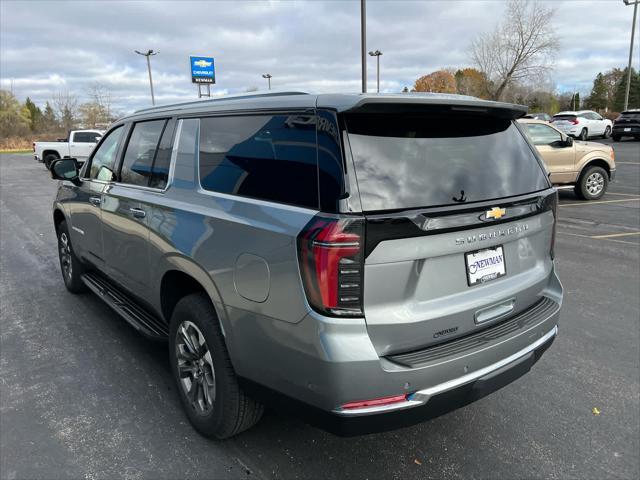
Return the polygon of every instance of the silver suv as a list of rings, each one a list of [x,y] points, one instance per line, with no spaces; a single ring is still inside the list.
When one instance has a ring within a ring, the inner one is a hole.
[[[557,197],[538,155],[514,119],[526,114],[524,107],[455,96],[427,95],[314,95],[292,92],[201,101],[142,110],[113,124],[80,170],[73,159],[60,159],[52,165],[52,177],[62,180],[53,207],[63,279],[70,292],[93,291],[143,335],[168,341],[172,371],[187,415],[198,431],[214,438],[230,437],[256,424],[266,404],[298,415],[337,434],[348,435],[391,429],[428,419],[471,402],[502,387],[527,372],[554,340],[563,293],[553,263]]]

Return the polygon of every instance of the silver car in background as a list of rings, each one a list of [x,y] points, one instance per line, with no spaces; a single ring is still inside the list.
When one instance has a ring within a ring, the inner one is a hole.
[[[536,152],[514,120],[526,113],[525,107],[450,95],[315,95],[291,92],[241,96],[146,109],[113,123],[81,170],[71,158],[52,164],[52,177],[61,180],[53,211],[64,283],[71,292],[93,291],[145,336],[168,341],[172,370],[185,411],[196,429],[209,437],[226,438],[247,429],[259,420],[265,404],[293,413],[340,435],[352,435],[396,428],[431,418],[479,399],[525,374],[554,340],[563,293],[553,265],[557,195]]]

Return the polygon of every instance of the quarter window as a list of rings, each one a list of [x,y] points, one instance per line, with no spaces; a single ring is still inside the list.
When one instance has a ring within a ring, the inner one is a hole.
[[[166,119],[161,120],[147,121],[134,124],[133,129],[126,148],[120,175],[120,181],[123,183],[142,186],[148,186],[162,133],[166,124]]]
[[[278,202],[311,208],[318,208],[318,182],[316,140],[316,116],[307,114],[236,116],[202,118],[200,124],[200,142],[199,169],[201,186],[207,190]]]
[[[119,143],[123,130],[122,126],[118,126],[108,134],[95,152],[91,160],[89,178],[107,181],[112,181],[114,177],[114,167],[116,159],[116,155]]]

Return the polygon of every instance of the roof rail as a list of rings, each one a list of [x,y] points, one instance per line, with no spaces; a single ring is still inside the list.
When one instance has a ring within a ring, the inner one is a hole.
[[[134,111],[134,114],[146,112],[158,111],[169,108],[173,109],[180,108],[187,108],[196,105],[204,105],[221,101],[240,100],[254,98],[270,97],[294,95],[307,95],[311,92],[301,91],[267,91],[269,92],[259,93],[252,92],[207,99],[208,100],[199,100],[176,103],[150,107]]]

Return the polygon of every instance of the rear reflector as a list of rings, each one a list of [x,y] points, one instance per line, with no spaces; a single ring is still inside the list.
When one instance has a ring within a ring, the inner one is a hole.
[[[384,397],[380,398],[362,401],[349,402],[341,406],[342,409],[348,410],[371,407],[378,406],[382,406],[406,401],[406,395],[398,395],[396,396]]]

